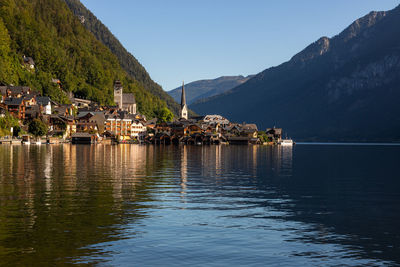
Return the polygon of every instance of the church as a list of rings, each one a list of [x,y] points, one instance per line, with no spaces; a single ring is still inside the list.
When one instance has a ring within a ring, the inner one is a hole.
[[[134,95],[133,93],[123,93],[123,89],[122,84],[118,79],[114,84],[114,101],[120,110],[125,111],[126,111],[131,114],[136,114],[137,112],[137,107]]]
[[[180,118],[182,118],[187,120],[188,118],[188,108],[186,102],[186,97],[185,93],[184,82],[182,86],[181,101]]]

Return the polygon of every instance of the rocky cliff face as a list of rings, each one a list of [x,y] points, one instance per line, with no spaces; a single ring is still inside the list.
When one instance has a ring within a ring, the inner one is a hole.
[[[388,12],[372,12],[354,22],[342,32],[333,38],[323,37],[293,57],[290,61],[264,71],[248,81],[223,95],[214,97],[190,106],[199,113],[219,113],[236,121],[256,121],[262,128],[277,124],[287,129],[290,135],[301,140],[379,141],[400,140],[400,109],[398,103],[400,96],[400,6]]]

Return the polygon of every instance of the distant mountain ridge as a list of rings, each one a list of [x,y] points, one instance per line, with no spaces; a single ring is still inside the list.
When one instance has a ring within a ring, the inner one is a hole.
[[[177,115],[179,112],[180,106],[156,83],[152,79],[145,69],[134,56],[125,49],[119,41],[101,21],[78,0],[64,0],[72,12],[78,17],[79,17],[83,25],[101,42],[110,49],[113,54],[117,57],[123,69],[133,78],[141,83],[145,89],[157,96],[162,100],[165,101],[169,109]]]
[[[354,22],[338,35],[332,38],[322,37],[286,62],[278,66],[267,69],[245,83],[229,91],[194,104],[189,107],[201,114],[220,114],[237,121],[254,121],[262,128],[276,125],[284,128],[291,136],[300,140],[339,141],[400,141],[400,49],[400,5],[393,10],[386,12],[372,12]]]
[[[249,80],[249,79],[254,76],[250,75],[245,77],[241,75],[237,76],[224,76],[214,79],[209,79],[196,81],[186,84],[185,83],[186,99],[189,105],[199,100],[223,93]],[[179,104],[181,92],[181,86],[168,92],[169,95],[173,97]]]

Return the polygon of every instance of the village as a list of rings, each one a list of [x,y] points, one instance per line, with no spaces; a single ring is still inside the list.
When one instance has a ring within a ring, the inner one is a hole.
[[[0,143],[34,143],[38,144],[45,143],[64,143],[83,144],[106,143],[114,144],[123,143],[146,144],[190,144],[194,145],[219,144],[261,144],[270,145],[282,143],[282,128],[270,128],[260,132],[255,124],[241,123],[234,123],[220,115],[210,115],[189,117],[189,111],[186,103],[185,88],[182,84],[182,90],[180,116],[170,121],[165,121],[155,118],[147,120],[146,116],[138,113],[134,93],[123,93],[123,86],[119,80],[114,82],[114,98],[115,106],[101,106],[89,100],[76,98],[70,92],[69,97],[71,104],[60,104],[55,102],[47,96],[42,96],[37,92],[26,86],[0,86],[1,97],[0,110],[0,117],[3,118],[7,115],[18,119],[19,126],[10,128],[10,135],[0,137]],[[43,125],[44,130],[40,131],[35,130],[36,125]],[[59,83],[56,79],[52,82]]]

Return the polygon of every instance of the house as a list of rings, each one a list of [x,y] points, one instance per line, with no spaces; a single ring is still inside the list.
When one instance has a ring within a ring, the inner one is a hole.
[[[243,124],[241,128],[241,132],[240,135],[243,136],[251,138],[257,138],[258,136],[258,129],[256,125],[257,124]]]
[[[41,114],[40,107],[38,105],[28,106],[24,105],[26,106],[25,111],[25,118],[28,119],[34,119],[39,118],[40,114]]]
[[[131,126],[131,137],[135,138],[138,140],[144,140],[145,136],[147,133],[147,129],[143,122],[139,120],[133,120]]]
[[[105,131],[120,137],[120,139],[126,140],[129,139],[134,139],[143,140],[146,133],[147,129],[143,122],[134,118],[136,117],[131,114],[126,114],[122,113],[122,117],[120,114],[108,115],[106,116],[105,125]]]
[[[52,110],[51,99],[49,97],[41,96],[37,96],[36,99],[37,104],[40,108],[43,114],[47,115],[51,115],[52,114]]]
[[[70,136],[75,133],[76,133],[76,128],[75,121],[73,116],[67,116],[54,114],[52,115],[51,115],[49,119],[50,129],[50,135],[62,135],[63,133],[64,137],[66,137]]]
[[[282,139],[282,128],[278,128],[272,127],[274,128],[267,128],[266,133],[268,138],[272,140],[279,141]]]
[[[98,137],[94,134],[84,133],[76,133],[71,136],[72,145],[73,144],[93,144],[97,142],[98,141]]]
[[[75,108],[74,107],[72,104],[64,104],[62,105],[58,105],[54,107],[54,113],[59,115],[66,116],[70,116],[74,115]]]
[[[22,97],[29,95],[32,93],[31,88],[26,86],[0,86],[0,91],[2,96],[7,97],[19,98]]]
[[[23,62],[26,67],[31,70],[34,70],[35,68],[35,63],[32,57],[26,57],[24,54],[23,58]]]
[[[25,104],[26,107],[36,106],[37,104],[36,100],[35,95],[31,94],[27,95],[26,95],[23,97]]]
[[[75,126],[76,124],[76,131],[79,132],[98,132],[102,133],[104,130],[104,125],[105,117],[103,113],[101,112],[79,112],[78,117],[77,116]]]
[[[3,103],[10,114],[19,119],[25,119],[25,106],[24,101],[22,97],[18,97],[20,98],[6,98]]]

